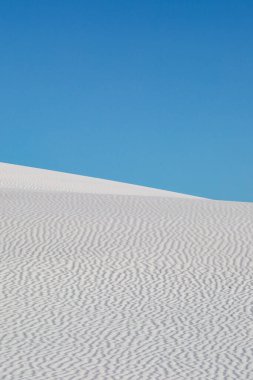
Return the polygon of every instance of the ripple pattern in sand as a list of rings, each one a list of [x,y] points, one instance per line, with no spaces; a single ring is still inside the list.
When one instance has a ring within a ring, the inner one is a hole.
[[[0,202],[0,260],[0,376],[1,380],[184,380],[253,379],[253,204],[172,198],[39,192],[6,189],[1,191]]]

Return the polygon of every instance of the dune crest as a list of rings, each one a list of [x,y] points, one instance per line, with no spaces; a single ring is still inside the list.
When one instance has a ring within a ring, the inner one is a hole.
[[[4,163],[0,163],[1,186],[3,187],[27,190],[46,191],[76,192],[81,193],[110,194],[125,195],[156,196],[174,197],[195,198],[194,196],[183,194],[147,187],[124,183],[102,179],[54,171]]]

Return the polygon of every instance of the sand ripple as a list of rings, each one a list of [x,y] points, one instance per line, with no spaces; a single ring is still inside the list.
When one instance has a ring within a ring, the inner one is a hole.
[[[3,189],[0,198],[0,256],[1,260],[0,273],[1,295],[0,304],[0,380],[182,380],[253,379],[253,204],[192,199],[139,196],[43,192]]]

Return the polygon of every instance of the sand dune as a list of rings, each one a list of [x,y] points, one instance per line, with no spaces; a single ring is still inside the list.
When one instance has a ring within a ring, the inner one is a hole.
[[[0,241],[1,257],[0,276],[0,380],[182,380],[253,379],[253,203],[213,201],[154,189],[79,176],[0,163],[1,192],[0,196],[1,226]]]
[[[91,177],[86,177],[73,174],[69,174],[42,169],[13,165],[4,163],[0,163],[1,181],[1,186],[5,188],[42,191],[58,191],[65,192],[105,194],[128,195],[153,196],[197,198],[192,196],[173,192],[146,187],[123,183]]]

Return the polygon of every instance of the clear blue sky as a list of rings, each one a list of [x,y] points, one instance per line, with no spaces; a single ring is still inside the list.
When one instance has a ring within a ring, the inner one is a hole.
[[[205,0],[200,1],[156,0],[130,1],[108,0],[104,1],[66,0],[7,0],[0,3],[0,99],[1,161],[51,169],[139,184],[219,199],[253,201],[253,0]]]

